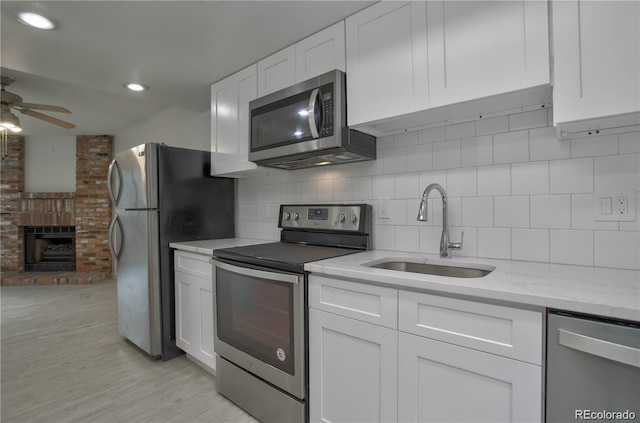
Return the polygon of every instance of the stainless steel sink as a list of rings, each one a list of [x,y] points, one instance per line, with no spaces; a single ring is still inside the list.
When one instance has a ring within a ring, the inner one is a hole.
[[[421,263],[405,261],[396,261],[390,260],[367,265],[369,267],[406,272],[418,273],[448,277],[465,278],[475,278],[484,277],[496,269],[492,266],[472,267],[465,264],[452,265],[431,263]]]

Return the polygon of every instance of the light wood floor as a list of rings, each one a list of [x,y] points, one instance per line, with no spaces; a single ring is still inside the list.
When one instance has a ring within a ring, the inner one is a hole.
[[[91,285],[1,287],[0,291],[1,299],[1,419],[2,423],[66,422],[257,422],[252,418],[216,392],[216,379],[183,356],[166,362],[151,359],[122,338],[117,329],[116,287],[114,279]]]

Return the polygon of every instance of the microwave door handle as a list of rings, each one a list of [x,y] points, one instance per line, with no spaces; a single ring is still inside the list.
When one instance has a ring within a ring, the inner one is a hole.
[[[319,89],[317,88],[312,91],[309,99],[308,108],[308,120],[312,137],[315,139],[319,138],[318,126],[315,117],[315,109],[316,99],[319,93]]]

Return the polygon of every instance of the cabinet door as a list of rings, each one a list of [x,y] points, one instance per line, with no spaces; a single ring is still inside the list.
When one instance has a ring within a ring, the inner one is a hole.
[[[397,2],[380,2],[346,19],[346,35],[348,115],[348,124],[353,125],[422,110],[428,107],[426,16],[425,2]]]
[[[640,3],[636,1],[574,1],[553,1],[554,93],[553,103],[554,119],[555,124],[567,122],[632,113],[636,113],[630,124],[638,124],[638,117],[637,113],[640,109],[640,23]]]
[[[398,422],[537,422],[541,422],[542,384],[541,367],[518,361],[401,332],[399,336],[398,402]]]
[[[344,20],[299,42],[295,45],[296,71],[296,79],[298,82],[303,81],[335,69],[345,71],[345,39]]]
[[[292,45],[258,62],[257,66],[258,78],[258,97],[280,90],[294,84],[296,81],[295,45]]]
[[[194,338],[197,333],[195,326],[193,305],[195,302],[195,295],[194,291],[198,288],[194,284],[195,276],[182,272],[175,272],[175,304],[176,334],[176,343],[179,348],[188,353],[193,351],[197,342]]]
[[[258,169],[258,165],[248,160],[249,146],[249,102],[257,97],[257,65],[254,64],[212,85],[211,129],[212,147],[212,175],[225,175],[235,172],[250,171]]]
[[[550,83],[548,35],[548,20],[547,3],[542,1],[439,1],[427,1],[427,22],[429,93],[430,108],[506,93]]]
[[[309,309],[309,322],[310,362],[309,368],[310,418],[311,422],[390,422],[397,420],[397,331],[313,309]]]

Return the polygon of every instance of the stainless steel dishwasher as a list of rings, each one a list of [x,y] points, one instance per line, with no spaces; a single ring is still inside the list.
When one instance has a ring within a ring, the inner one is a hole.
[[[547,325],[546,396],[546,423],[571,422],[583,420],[618,421],[640,421],[640,323],[619,321],[572,313],[557,311],[549,311]]]

